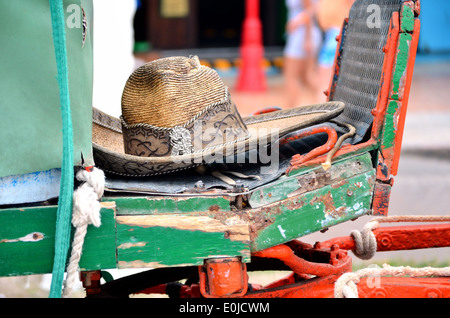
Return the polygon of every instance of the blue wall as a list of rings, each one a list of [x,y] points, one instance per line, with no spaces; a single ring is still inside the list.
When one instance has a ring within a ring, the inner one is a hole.
[[[421,33],[419,43],[419,53],[450,53],[450,0],[421,0],[421,12],[420,16],[421,24]]]

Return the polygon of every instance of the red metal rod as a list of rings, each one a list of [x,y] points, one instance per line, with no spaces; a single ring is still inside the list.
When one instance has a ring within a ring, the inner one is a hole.
[[[325,133],[328,135],[328,139],[325,144],[314,149],[304,155],[297,154],[293,156],[291,162],[291,166],[297,166],[305,162],[317,157],[325,154],[331,150],[335,145],[337,141],[337,134],[335,130],[326,126],[321,127],[314,127],[307,129],[301,131],[295,134],[290,135],[280,140],[280,146],[296,140],[306,137],[321,133]]]
[[[336,160],[340,159],[351,154],[356,154],[368,151],[378,146],[377,141],[373,139],[371,139],[364,143],[356,145],[347,144],[342,146],[334,155],[332,159]],[[287,175],[290,175],[296,171],[304,167],[313,166],[318,165],[322,163],[324,159],[322,157],[316,158],[311,158],[310,160],[299,163],[295,162],[291,162],[290,167],[286,170]]]
[[[402,226],[386,227],[375,229],[373,232],[377,240],[377,251],[383,251],[406,250],[430,248],[446,247],[450,247],[450,224],[437,224],[409,226]],[[343,237],[334,238],[324,242],[320,243],[320,247],[330,247],[336,244],[340,249],[349,250],[356,250],[355,242],[351,236]]]
[[[450,282],[448,277],[438,278],[422,278],[416,277],[412,278],[408,277],[371,277],[367,278],[363,278],[358,284],[358,294],[360,298],[450,298]]]
[[[295,255],[292,249],[285,245],[281,245],[273,247],[251,254],[256,257],[268,258],[272,258],[279,259],[296,273],[299,274],[308,274],[317,276],[322,277],[330,275],[339,274],[346,272],[351,271],[351,258],[348,258],[349,262],[342,262],[341,264],[335,265],[328,264],[322,263],[316,263],[307,261]]]

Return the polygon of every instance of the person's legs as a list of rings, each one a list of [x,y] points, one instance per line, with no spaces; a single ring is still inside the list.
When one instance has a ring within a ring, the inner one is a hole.
[[[300,98],[303,92],[302,82],[301,81],[303,70],[306,62],[302,59],[298,59],[290,57],[285,57],[283,70],[285,82],[287,102],[287,107],[291,108],[299,106]]]
[[[314,56],[310,56],[306,59],[302,76],[302,81],[304,89],[304,93],[303,104],[313,104],[318,102],[318,70],[317,59],[315,55]]]
[[[291,108],[294,107],[317,102],[317,55],[321,42],[321,33],[319,29],[315,27],[311,30],[311,41],[308,46],[305,46],[305,28],[300,28],[295,32],[289,35],[284,52],[284,74],[286,86],[287,102],[287,107]]]

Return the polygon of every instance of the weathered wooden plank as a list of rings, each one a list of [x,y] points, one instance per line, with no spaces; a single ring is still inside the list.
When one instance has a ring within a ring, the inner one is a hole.
[[[0,210],[0,276],[8,276],[51,273],[53,264],[54,253],[56,214],[57,206],[37,207]],[[84,270],[90,270],[112,268],[116,268],[114,207],[110,204],[104,206],[101,211],[101,217],[102,225],[98,228],[89,225],[79,266]]]
[[[56,218],[56,208],[52,207],[44,207],[46,208],[23,209],[13,209],[0,211],[0,276],[8,276],[47,273],[51,272],[53,262],[54,250],[54,241]],[[35,240],[24,241],[19,238],[35,236]]]
[[[329,184],[342,182],[348,178],[353,176],[373,170],[373,166],[372,159],[369,153],[337,161],[331,167],[327,172],[321,166],[313,168],[301,174],[297,174],[292,176],[279,178],[280,180],[262,187],[253,192],[250,197],[249,203],[252,208],[256,208],[282,200],[323,187]]]
[[[95,270],[112,268],[116,268],[117,259],[116,256],[116,233],[115,210],[115,205],[112,203],[102,203],[101,218],[102,225],[98,228],[91,226],[88,227],[88,231],[86,235],[83,247],[83,253],[79,264],[80,270]]]
[[[398,138],[402,138],[401,137],[398,130],[400,117],[402,109],[402,103],[393,99],[388,102],[385,119],[385,124],[383,128],[382,135],[381,146],[378,167],[377,177],[379,180],[388,181],[391,179],[393,170],[394,161],[396,146],[396,142],[398,142]]]
[[[409,61],[411,52],[410,47],[411,47],[412,35],[409,33],[400,33],[398,41],[397,54],[394,66],[393,75],[391,85],[390,95],[390,99],[399,101],[403,101],[407,80],[406,82],[408,61]]]
[[[116,215],[147,215],[171,213],[170,214],[196,212],[205,212],[230,211],[230,200],[222,197],[195,196],[197,197],[175,197],[163,196],[159,197],[151,196],[145,197],[116,197],[104,198],[104,201],[114,201],[116,204]]]
[[[252,252],[275,246],[354,218],[367,214],[371,211],[371,207],[375,178],[375,170],[373,170],[353,177],[341,182],[328,185],[322,188],[280,201],[248,212],[251,225]]]
[[[399,35],[393,69],[393,74],[391,82],[387,106],[384,126],[382,131],[381,148],[381,153],[377,175],[378,179],[388,183],[391,178],[397,174],[398,167],[405,121],[409,94],[412,79],[416,53],[419,39],[420,27],[420,21],[416,19],[414,12],[416,8],[414,2],[408,1],[403,4],[400,18],[401,32]]]
[[[244,262],[248,262],[250,258],[250,241],[248,224],[236,218],[226,224],[209,216],[189,215],[153,215],[117,216],[117,251],[119,268],[154,268],[170,266],[195,265],[202,265],[205,258],[241,256]]]
[[[412,32],[414,31],[414,27],[415,13],[414,14],[415,9],[415,5],[413,1],[409,1],[404,3],[401,10],[400,21],[401,31],[404,32]]]
[[[10,176],[0,178],[0,205],[14,205],[45,201],[54,198],[58,197],[59,193],[61,174],[61,169],[52,169],[45,171],[35,172],[27,174]]]

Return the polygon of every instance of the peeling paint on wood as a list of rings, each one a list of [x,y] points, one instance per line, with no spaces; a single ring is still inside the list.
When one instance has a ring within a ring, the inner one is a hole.
[[[373,166],[371,157],[367,152],[365,154],[351,158],[344,159],[334,163],[328,171],[324,171],[322,167],[316,167],[303,174],[282,178],[278,181],[262,187],[250,195],[249,205],[253,208],[257,208],[272,203],[312,191],[331,184],[335,187],[340,186],[348,182],[348,178],[365,172],[373,170]]]
[[[385,126],[383,132],[382,147],[382,151],[386,151],[388,148],[393,150],[394,144],[395,139],[398,128],[399,112],[401,109],[401,103],[392,99],[388,104],[388,108],[387,109],[385,119],[386,117]]]
[[[406,81],[406,73],[409,56],[412,37],[412,35],[408,33],[400,33],[398,41],[397,55],[396,60],[394,67],[393,77],[391,85],[391,89],[390,98],[394,100],[403,101],[404,92]]]
[[[403,4],[401,12],[401,31],[404,32],[413,32],[414,28],[415,9],[415,5],[413,1],[410,1]]]
[[[169,197],[136,197],[132,198],[128,197],[117,197],[103,199],[106,201],[112,201],[116,202],[117,208],[116,215],[149,215],[170,213],[170,214],[194,212],[209,212],[230,211],[230,201],[228,198],[220,197]]]
[[[44,233],[34,232],[17,239],[4,239],[0,240],[0,244],[3,243],[26,242],[36,242],[40,241],[44,239]]]
[[[401,33],[399,34],[396,54],[393,69],[393,74],[391,82],[386,111],[384,126],[381,133],[381,146],[377,174],[377,178],[384,182],[389,182],[393,176],[397,174],[398,163],[400,155],[403,132],[410,88],[418,41],[420,26],[419,20],[415,19],[415,5],[412,0],[403,4],[400,16],[400,25]]]
[[[250,262],[250,242],[249,227],[247,223],[235,217],[229,222],[223,222],[211,217],[198,215],[174,215],[149,215],[117,216],[117,246],[118,268],[150,267],[154,268],[172,266],[202,265],[205,258],[228,257],[240,256],[244,262]]]
[[[310,192],[248,211],[251,225],[252,251],[258,251],[270,247],[281,244],[319,230],[329,227],[356,217],[370,213],[375,179],[375,169],[347,179],[348,183],[344,183],[339,186],[328,185]]]
[[[59,193],[61,174],[61,169],[52,169],[47,171],[35,172],[27,174],[10,176],[0,178],[0,205],[15,205],[36,202],[40,202],[58,197]]]
[[[389,202],[391,190],[392,185],[379,182],[377,182],[375,186],[374,192],[373,209],[373,215],[380,216],[387,216],[388,214]]]
[[[0,276],[9,276],[51,273],[53,265],[55,237],[55,228],[57,207],[52,205],[47,207],[35,207],[15,209],[4,209],[0,211]],[[115,224],[114,217],[114,206],[103,204],[101,212],[102,225],[98,228],[89,226],[83,247],[83,251],[80,262],[80,269],[90,270],[116,268]]]
[[[241,241],[248,240],[248,223],[243,223],[239,224],[237,223],[230,225],[224,224],[218,220],[205,216],[168,215],[161,215],[155,216],[149,215],[151,216],[118,216],[116,220],[118,224],[122,224],[135,227],[149,228],[152,227],[169,227],[174,229],[190,231],[200,231],[210,233],[220,232],[227,233],[227,237],[231,240]]]

